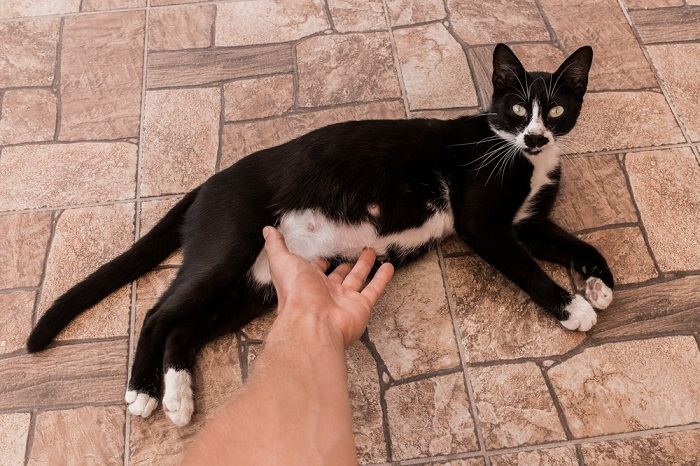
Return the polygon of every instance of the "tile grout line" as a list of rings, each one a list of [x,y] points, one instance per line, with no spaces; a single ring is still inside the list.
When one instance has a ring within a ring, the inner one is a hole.
[[[51,211],[51,226],[49,238],[46,247],[42,269],[40,280],[37,286],[37,290],[31,319],[32,327],[36,324],[37,315],[43,292],[43,288],[46,277],[46,273],[48,266],[48,262],[58,223],[63,212],[64,211]]]
[[[537,364],[539,368],[554,407],[567,440],[571,440],[574,438],[564,411],[558,396],[548,375],[547,368],[541,364]],[[581,452],[577,448],[577,455],[579,464],[583,464],[583,458]]]
[[[217,152],[215,160],[214,169],[214,173],[218,173],[221,168],[221,162],[223,155],[223,140],[225,121],[225,106],[224,85],[225,84],[221,83],[218,88],[220,93],[219,100],[220,109],[219,114],[218,137],[218,145]]]
[[[385,21],[392,51],[392,55],[399,83],[401,95],[404,105],[405,118],[409,118],[410,114],[410,108],[406,89],[400,60],[392,26],[388,7],[387,0],[382,0],[382,4],[384,13]]]
[[[30,421],[28,429],[25,450],[24,465],[27,465],[31,456],[31,454],[36,428],[36,420],[38,413],[36,409],[33,409],[30,413]]]
[[[542,18],[544,24],[549,34],[552,43],[560,50],[566,55],[566,49],[563,45],[551,23],[544,9],[541,4],[541,0],[534,0],[534,3]]]
[[[61,17],[59,27],[59,34],[57,43],[55,63],[54,66],[54,77],[51,88],[56,98],[56,119],[55,123],[53,141],[58,141],[60,132],[62,113],[61,75],[61,65],[62,55],[63,37],[65,21],[65,18]]]

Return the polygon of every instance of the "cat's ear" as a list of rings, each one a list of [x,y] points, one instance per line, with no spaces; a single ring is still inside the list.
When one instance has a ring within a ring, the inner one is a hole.
[[[581,96],[586,92],[589,72],[592,63],[593,51],[590,46],[583,46],[578,49],[567,58],[553,75],[554,79],[562,82]]]
[[[492,81],[495,90],[506,85],[516,83],[520,80],[522,82],[526,73],[524,67],[511,49],[503,43],[499,43],[494,49],[493,58],[493,70]]]

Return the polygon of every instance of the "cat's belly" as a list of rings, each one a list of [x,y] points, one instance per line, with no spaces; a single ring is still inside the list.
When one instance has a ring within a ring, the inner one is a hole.
[[[451,234],[454,230],[454,221],[452,212],[450,208],[433,213],[421,226],[384,236],[380,236],[373,225],[368,222],[352,225],[331,220],[316,210],[291,211],[283,215],[280,221],[279,229],[284,236],[288,249],[306,259],[342,257],[350,259],[357,258],[365,247],[371,247],[380,257],[393,248],[407,253],[431,241]],[[250,270],[250,277],[260,285],[271,283],[267,254],[262,250]]]

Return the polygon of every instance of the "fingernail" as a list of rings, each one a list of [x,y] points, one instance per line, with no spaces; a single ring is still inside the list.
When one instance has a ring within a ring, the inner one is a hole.
[[[266,240],[267,238],[271,232],[272,232],[273,228],[269,226],[267,226],[263,228],[263,236]]]

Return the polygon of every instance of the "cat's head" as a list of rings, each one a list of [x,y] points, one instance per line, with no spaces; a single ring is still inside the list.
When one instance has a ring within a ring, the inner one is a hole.
[[[489,122],[493,130],[501,137],[511,142],[528,154],[535,155],[555,142],[557,138],[568,133],[574,126],[579,115],[588,81],[588,75],[592,61],[592,48],[588,46],[581,47],[568,57],[555,72],[528,72],[510,48],[504,44],[497,44],[493,56],[493,74],[492,78],[494,90],[490,109]]]

